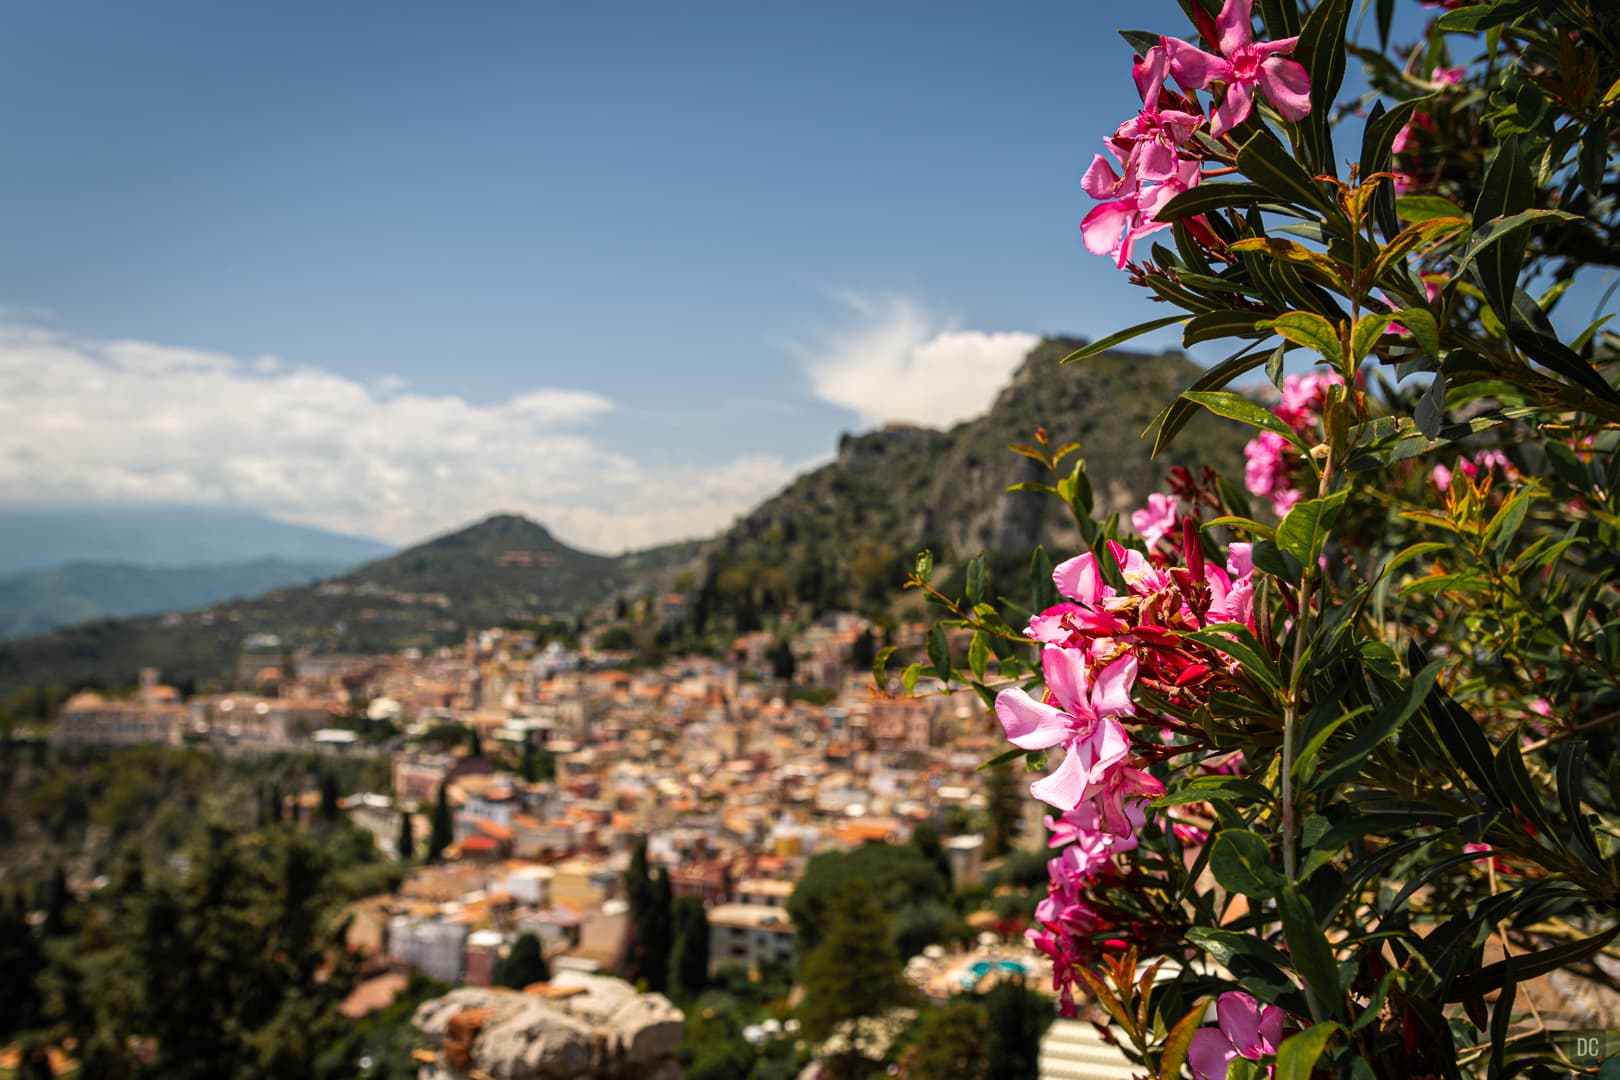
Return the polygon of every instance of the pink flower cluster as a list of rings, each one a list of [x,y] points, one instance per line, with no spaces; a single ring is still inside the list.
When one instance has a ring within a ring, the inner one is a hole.
[[[1222,622],[1253,623],[1253,572],[1247,544],[1232,544],[1225,568],[1206,564],[1193,518],[1181,521],[1183,565],[1173,567],[1162,553],[1157,561],[1111,541],[1106,552],[1124,581],[1123,590],[1109,585],[1097,555],[1089,551],[1056,567],[1052,579],[1067,599],[1031,618],[1026,633],[1039,643],[1046,690],[1039,701],[1023,689],[1005,689],[997,696],[996,713],[1010,742],[1024,750],[1063,750],[1059,767],[1030,786],[1031,793],[1062,812],[1048,821],[1054,847],[1063,849],[1049,862],[1049,894],[1038,907],[1029,941],[1054,961],[1054,984],[1071,1016],[1075,970],[1096,958],[1096,938],[1111,932],[1128,935],[1128,929],[1111,924],[1090,899],[1099,878],[1112,872],[1113,856],[1133,850],[1145,820],[1146,800],[1163,793],[1164,785],[1141,766],[1182,750],[1145,737],[1139,754],[1124,723],[1133,722],[1159,738],[1167,719],[1138,715],[1132,692],[1139,682],[1178,702],[1197,696],[1224,674],[1230,663],[1220,653],[1181,640],[1182,633]]]
[[[1253,40],[1252,0],[1226,0],[1213,28],[1219,53],[1205,52],[1183,40],[1166,37],[1135,62],[1132,74],[1143,103],[1138,115],[1122,124],[1104,144],[1112,160],[1098,153],[1082,182],[1085,192],[1100,202],[1081,222],[1082,239],[1092,253],[1113,255],[1122,269],[1130,260],[1135,241],[1167,225],[1155,218],[1168,200],[1196,185],[1202,177],[1203,152],[1194,137],[1208,123],[1209,134],[1218,139],[1249,116],[1259,91],[1288,119],[1298,121],[1310,112],[1309,78],[1301,64],[1282,58],[1297,44],[1297,37],[1261,43]],[[1195,94],[1218,86],[1222,89],[1211,116],[1205,116]],[[1182,92],[1168,91],[1165,80],[1173,78]]]
[[[1250,493],[1270,499],[1274,513],[1280,518],[1303,496],[1296,483],[1300,466],[1296,459],[1296,453],[1286,438],[1276,432],[1262,431],[1245,446],[1245,483]],[[1314,372],[1301,376],[1285,376],[1281,403],[1271,410],[1299,435],[1313,433],[1320,420],[1329,387],[1343,382],[1337,374]]]

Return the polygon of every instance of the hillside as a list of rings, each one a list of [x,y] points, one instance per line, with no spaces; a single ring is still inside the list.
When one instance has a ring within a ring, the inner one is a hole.
[[[313,586],[281,588],[256,597],[183,613],[131,619],[103,619],[29,638],[0,643],[0,693],[28,683],[125,685],[131,683],[141,665],[156,665],[173,683],[205,685],[230,673],[246,638],[274,636],[278,648],[366,652],[454,642],[470,628],[531,621],[543,615],[574,612],[632,584],[659,577],[690,554],[691,545],[676,545],[618,558],[587,554],[565,546],[541,526],[515,515],[498,515]]]
[[[1234,476],[1240,472],[1243,434],[1238,427],[1201,416],[1189,426],[1166,457],[1151,462],[1141,434],[1162,406],[1198,376],[1198,367],[1181,356],[1110,353],[1073,366],[1058,363],[1081,342],[1054,338],[1039,345],[985,415],[943,432],[901,425],[842,439],[836,461],[801,477],[709,542],[678,544],[612,559],[571,549],[531,520],[503,514],[366,565],[315,587],[291,587],[185,614],[97,622],[0,645],[0,694],[28,683],[128,685],[141,665],[156,665],[171,682],[204,685],[231,672],[246,638],[273,634],[282,649],[376,651],[456,642],[470,628],[530,622],[542,615],[580,612],[621,595],[667,589],[680,571],[691,568],[700,584],[688,610],[698,632],[757,626],[781,608],[863,607],[874,612],[890,606],[916,550],[931,546],[945,571],[983,548],[1010,569],[1038,542],[1061,554],[1075,543],[1070,522],[1049,497],[1005,491],[1011,483],[1042,478],[1038,466],[1006,449],[1044,425],[1055,441],[1081,441],[1100,512],[1138,507],[1174,465],[1213,465]]]
[[[311,583],[340,574],[351,564],[288,561],[276,558],[197,566],[144,566],[113,562],[74,561],[54,568],[0,577],[0,640],[34,634],[95,619],[191,609],[237,597],[252,596],[284,586]]]
[[[393,548],[375,540],[277,521],[264,515],[236,509],[177,505],[88,509],[0,509],[0,575],[47,569],[78,561],[172,567],[246,562],[266,558],[349,567],[388,554]]]
[[[1138,437],[1162,408],[1198,376],[1199,367],[1179,354],[1148,355],[1114,351],[1071,366],[1059,362],[1084,342],[1051,338],[1035,348],[986,414],[943,432],[899,425],[842,440],[836,461],[802,477],[719,536],[707,555],[707,604],[750,622],[749,611],[798,600],[818,608],[880,603],[898,587],[917,550],[931,547],[943,569],[983,550],[1025,560],[1038,542],[1060,552],[1076,543],[1072,522],[1053,498],[1006,490],[1013,483],[1047,478],[1037,463],[1008,451],[1009,444],[1032,442],[1035,428],[1043,425],[1055,442],[1079,441],[1101,515],[1140,507],[1150,491],[1160,490],[1170,467],[1212,465],[1230,476],[1241,476],[1243,434],[1238,427],[1203,415],[1193,421],[1161,459],[1149,460],[1150,442]]]

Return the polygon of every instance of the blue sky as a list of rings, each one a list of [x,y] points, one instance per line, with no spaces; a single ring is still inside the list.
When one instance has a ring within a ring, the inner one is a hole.
[[[202,502],[260,509],[282,518],[406,542],[500,508],[529,512],[574,542],[606,551],[711,531],[832,450],[839,434],[895,418],[944,423],[980,412],[1035,334],[1098,335],[1158,313],[1107,261],[1084,252],[1076,224],[1090,206],[1078,183],[1101,137],[1136,108],[1115,5],[1069,4],[275,4],[30,5],[11,8],[0,47],[0,127],[9,155],[0,175],[0,350],[34,395],[0,403],[0,418],[20,433],[0,462],[0,503]],[[1186,34],[1175,0],[1145,0],[1128,8],[1135,27]]]

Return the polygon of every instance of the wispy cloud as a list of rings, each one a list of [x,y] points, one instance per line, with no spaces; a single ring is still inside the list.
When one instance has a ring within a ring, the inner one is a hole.
[[[407,543],[500,509],[527,512],[572,542],[608,552],[713,532],[791,479],[795,466],[767,453],[711,467],[664,461],[648,467],[611,438],[617,403],[589,391],[551,387],[531,388],[494,404],[476,405],[456,396],[412,393],[402,381],[385,378],[368,383],[270,357],[242,358],[139,341],[88,342],[33,325],[0,323],[0,500],[14,504],[69,506],[165,503],[239,506],[282,518]]]
[[[916,303],[902,298],[873,299],[844,293],[838,298],[857,315],[855,329],[826,337],[817,344],[791,346],[802,358],[816,396],[854,412],[868,425],[900,420],[942,428],[982,413],[1039,339],[1037,335],[1017,331],[989,332],[961,329],[956,320],[935,316]]]

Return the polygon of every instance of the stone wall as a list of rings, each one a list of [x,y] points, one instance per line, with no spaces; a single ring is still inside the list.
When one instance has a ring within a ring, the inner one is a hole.
[[[638,994],[632,986],[619,979],[565,971],[546,984],[536,984],[521,992],[498,988],[462,987],[420,1006],[412,1021],[428,1041],[437,1059],[421,1068],[419,1080],[577,1080],[678,1080],[681,1071],[673,1055],[682,1035],[684,1015],[660,994]]]

